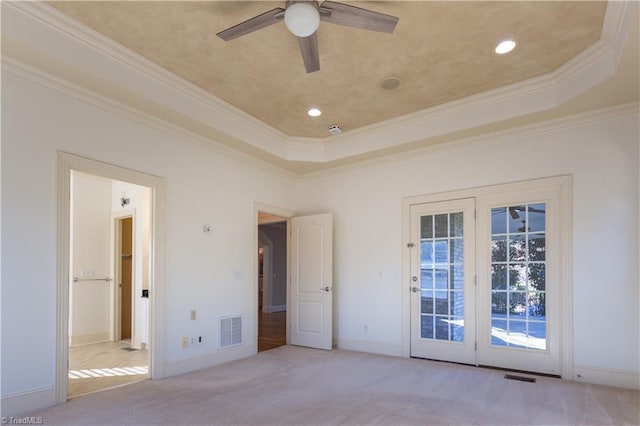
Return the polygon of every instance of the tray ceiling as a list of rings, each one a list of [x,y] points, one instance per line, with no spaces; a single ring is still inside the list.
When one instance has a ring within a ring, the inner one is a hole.
[[[50,5],[175,74],[289,136],[296,137],[329,138],[328,126],[338,124],[346,132],[552,72],[600,39],[607,2],[554,2],[532,1],[496,2],[475,1],[467,2],[404,2],[398,1],[346,3],[400,17],[394,34],[376,33],[322,22],[318,31],[321,70],[310,74],[305,72],[296,39],[280,23],[227,43],[214,35],[219,31],[275,7],[283,7],[285,2],[249,1],[223,2],[154,1],[138,2],[93,1],[56,2]],[[498,41],[507,37],[515,38],[519,46],[511,53],[499,57],[493,50]],[[398,77],[402,83],[395,90],[384,90],[378,86],[386,77]],[[312,106],[319,107],[324,113],[318,118],[307,117],[306,110]]]

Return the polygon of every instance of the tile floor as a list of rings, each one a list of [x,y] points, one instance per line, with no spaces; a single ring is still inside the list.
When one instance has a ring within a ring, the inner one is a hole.
[[[121,341],[117,342],[106,342],[69,347],[69,369],[68,392],[69,398],[130,383],[149,378],[148,369],[148,349],[132,350],[128,341]]]

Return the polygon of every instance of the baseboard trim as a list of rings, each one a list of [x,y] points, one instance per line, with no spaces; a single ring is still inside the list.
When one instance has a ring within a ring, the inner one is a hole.
[[[247,346],[240,346],[223,350],[218,352],[176,361],[168,362],[165,365],[165,377],[168,377],[183,374],[211,367],[255,355],[257,352],[256,344]]]
[[[636,371],[611,369],[593,367],[578,365],[574,365],[573,372],[573,380],[577,382],[602,385],[639,390],[640,390],[640,373]]]
[[[110,335],[108,331],[103,333],[98,333],[90,334],[75,336],[69,336],[71,346],[75,346],[89,344],[105,342],[110,341]]]
[[[341,349],[385,355],[396,356],[402,356],[402,345],[392,345],[366,341],[343,339],[337,339],[337,347]]]
[[[145,342],[140,338],[136,336],[132,345],[134,348],[139,349],[144,349],[143,345],[145,346],[148,344]]]
[[[271,306],[264,306],[262,310],[265,313],[271,313],[282,312],[287,310],[287,306],[285,305],[273,305]]]
[[[1,397],[1,410],[3,418],[19,416],[33,412],[42,409],[50,407],[55,405],[55,394],[53,386],[51,386],[13,394]]]

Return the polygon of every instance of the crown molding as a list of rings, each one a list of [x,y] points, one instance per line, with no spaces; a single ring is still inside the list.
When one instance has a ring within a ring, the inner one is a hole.
[[[287,136],[250,115],[174,74],[43,2],[20,1],[16,2],[2,2],[4,19],[2,29],[3,37],[7,36],[89,73],[111,82],[159,104],[170,106],[175,111],[207,125],[213,125],[220,130],[259,148],[284,158],[286,154]]]
[[[323,163],[422,140],[449,133],[554,108],[614,74],[624,46],[632,19],[638,12],[637,1],[608,1],[600,40],[552,73],[386,121],[326,138],[301,138],[288,136],[181,78],[42,2],[2,2],[3,14],[3,35],[121,87],[199,123],[216,129],[255,148],[285,160]],[[217,142],[199,136],[208,143]]]
[[[410,161],[418,157],[429,154],[444,153],[469,149],[479,149],[493,145],[505,143],[534,135],[538,135],[573,128],[581,127],[594,123],[630,116],[640,117],[640,102],[629,103],[555,119],[472,136],[438,144],[414,149],[382,157],[359,161],[359,162],[325,169],[315,172],[305,174],[300,180],[302,182],[348,174],[363,170],[386,166],[391,163],[406,161]]]
[[[556,70],[551,73],[475,95],[335,136],[327,144],[325,161],[330,161],[375,150],[417,141],[460,130],[550,109],[557,107],[614,74],[625,43],[632,19],[637,14],[638,2],[609,1],[605,15],[601,39]]]
[[[261,169],[288,179],[297,179],[299,175],[251,155],[243,153],[237,150],[211,140],[181,127],[109,98],[95,93],[66,80],[56,77],[37,68],[30,66],[12,58],[2,57],[2,79],[12,76],[38,85],[57,92],[86,104],[121,117],[138,123],[189,143],[199,146],[236,162],[256,168]]]

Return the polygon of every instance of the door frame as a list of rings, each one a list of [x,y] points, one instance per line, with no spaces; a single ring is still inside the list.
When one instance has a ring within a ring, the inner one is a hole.
[[[164,235],[165,213],[164,206],[165,182],[163,178],[137,171],[59,151],[57,154],[58,164],[57,195],[58,210],[57,243],[56,327],[55,404],[66,403],[68,396],[69,319],[70,253],[70,204],[71,199],[70,184],[72,170],[147,187],[151,190],[150,247],[150,262],[151,266],[150,283],[149,314],[150,341],[149,352],[149,372],[152,379],[164,378],[164,336],[165,332],[164,321],[165,288],[164,281]]]
[[[287,226],[286,231],[286,251],[287,274],[286,281],[286,302],[287,306],[286,315],[286,343],[290,345],[290,288],[291,242],[291,237],[290,233],[291,227],[291,218],[295,216],[295,211],[274,206],[258,202],[254,202],[253,246],[252,253],[253,258],[252,262],[254,270],[252,274],[253,280],[253,300],[252,304],[255,308],[253,313],[254,317],[254,339],[255,351],[257,354],[259,325],[258,325],[259,287],[258,278],[259,274],[258,243],[259,221],[258,217],[260,212],[269,214],[286,219]]]
[[[561,316],[560,339],[562,379],[573,379],[573,283],[572,260],[572,175],[561,176],[528,180],[524,181],[429,194],[406,197],[402,199],[402,269],[403,273],[402,284],[402,356],[409,358],[411,354],[411,330],[410,326],[411,312],[411,249],[407,246],[412,242],[411,227],[411,205],[467,198],[476,198],[478,206],[482,197],[536,190],[543,188],[559,188],[561,195],[560,206],[561,210],[560,219],[562,225],[559,237],[561,248],[561,264],[560,279],[562,284],[559,292]]]
[[[111,247],[111,258],[110,263],[113,274],[111,297],[111,341],[117,341],[121,340],[121,308],[122,302],[120,288],[117,281],[121,275],[121,261],[119,258],[121,246],[121,234],[122,220],[130,217],[132,220],[132,254],[134,254],[136,249],[135,232],[136,218],[134,209],[126,209],[112,214]],[[131,346],[134,346],[135,338],[135,301],[136,297],[135,288],[135,262],[132,262],[131,295]]]

